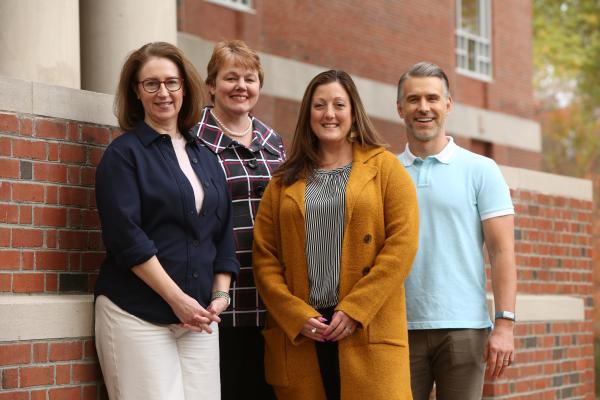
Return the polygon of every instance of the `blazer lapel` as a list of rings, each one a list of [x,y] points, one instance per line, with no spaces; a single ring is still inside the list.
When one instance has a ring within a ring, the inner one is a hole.
[[[356,142],[353,146],[353,164],[346,191],[346,206],[345,227],[348,227],[351,220],[354,207],[364,188],[377,174],[378,170],[375,166],[369,165],[365,162],[370,158],[369,156],[374,152],[371,150],[363,150]]]
[[[305,207],[304,203],[305,199],[306,179],[299,179],[291,185],[284,188],[284,196],[288,197],[296,204],[298,211],[304,221],[305,215]]]

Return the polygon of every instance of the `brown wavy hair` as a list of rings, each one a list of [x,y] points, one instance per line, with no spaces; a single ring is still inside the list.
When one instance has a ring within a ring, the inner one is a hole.
[[[184,135],[200,120],[201,108],[207,99],[205,86],[196,69],[179,48],[169,43],[163,42],[153,42],[144,45],[130,54],[127,58],[122,68],[114,104],[114,111],[122,130],[130,130],[140,121],[144,119],[145,114],[143,106],[136,93],[139,72],[148,60],[153,57],[169,59],[178,67],[183,83],[184,93],[181,110],[178,115],[178,129]]]
[[[312,79],[307,88],[303,97],[292,143],[287,159],[276,172],[274,176],[279,176],[284,185],[290,185],[299,179],[308,177],[317,168],[319,159],[318,155],[319,141],[311,128],[311,107],[312,99],[317,87],[337,81],[344,89],[348,95],[351,105],[352,122],[351,129],[348,135],[348,140],[359,143],[362,147],[373,146],[380,146],[387,147],[388,145],[375,128],[367,115],[355,85],[349,74],[340,70],[329,70],[319,74]]]

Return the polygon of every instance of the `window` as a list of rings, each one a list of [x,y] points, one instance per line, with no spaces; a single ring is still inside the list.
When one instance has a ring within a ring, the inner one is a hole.
[[[254,13],[254,9],[252,7],[252,0],[205,0],[212,3],[217,4],[240,11],[251,12],[249,13]]]
[[[490,20],[491,8],[490,6],[491,0],[456,0],[457,11],[456,48],[457,68],[460,73],[484,80],[490,80],[492,75],[491,66],[491,33]]]

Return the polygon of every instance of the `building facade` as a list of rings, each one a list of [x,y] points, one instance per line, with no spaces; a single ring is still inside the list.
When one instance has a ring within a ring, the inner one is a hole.
[[[259,51],[265,70],[265,82],[255,114],[278,130],[289,144],[303,92],[311,77],[326,69],[344,69],[354,77],[369,114],[397,154],[405,145],[403,126],[395,110],[396,84],[402,72],[417,61],[428,60],[438,64],[448,72],[455,106],[448,121],[448,130],[460,145],[496,159],[511,189],[516,209],[516,247],[519,283],[516,365],[501,380],[485,383],[485,399],[593,399],[592,264],[592,184],[588,181],[541,173],[541,130],[533,117],[531,0],[414,0],[380,1],[160,0],[4,0],[0,5],[0,173],[0,399],[96,399],[105,397],[93,347],[92,289],[103,255],[93,190],[95,168],[106,145],[119,133],[111,106],[119,70],[127,52],[149,41],[163,40],[179,44],[203,75],[215,41],[240,38]],[[36,25],[36,34],[27,28]]]

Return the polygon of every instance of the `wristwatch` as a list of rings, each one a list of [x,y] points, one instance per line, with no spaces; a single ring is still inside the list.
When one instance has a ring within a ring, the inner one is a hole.
[[[495,314],[495,319],[504,319],[509,320],[514,322],[515,320],[515,316],[514,312],[506,311],[497,311]]]

